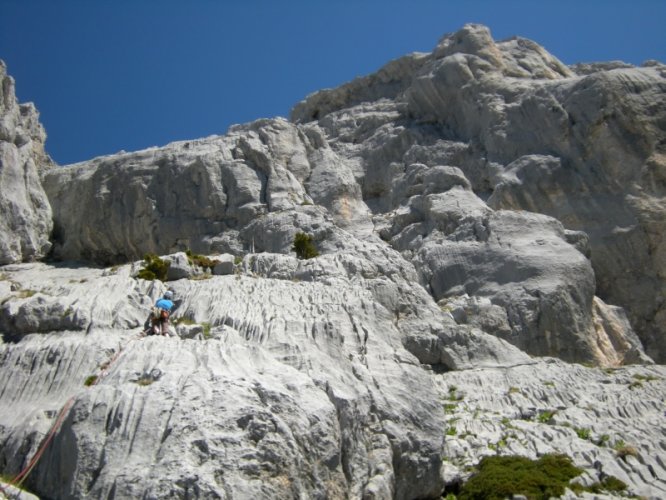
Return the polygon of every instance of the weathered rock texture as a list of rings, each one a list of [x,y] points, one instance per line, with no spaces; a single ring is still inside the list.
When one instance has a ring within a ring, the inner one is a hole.
[[[0,265],[43,258],[52,246],[49,240],[52,227],[51,212],[50,206],[39,179],[39,172],[51,166],[52,162],[43,149],[46,135],[39,121],[39,117],[33,103],[19,104],[16,99],[14,81],[12,77],[8,76],[4,62],[0,61],[0,215]]]
[[[0,411],[0,468],[15,474],[36,447],[68,396],[75,395],[77,401],[28,485],[52,498],[90,497],[204,497],[283,498],[287,497],[332,498],[371,496],[382,498],[434,497],[445,488],[440,473],[443,417],[433,381],[418,359],[407,350],[395,314],[381,304],[378,297],[399,300],[387,279],[368,277],[366,287],[346,277],[344,256],[337,256],[325,281],[306,278],[312,271],[301,265],[292,266],[301,280],[269,278],[254,272],[193,281],[181,280],[170,283],[179,302],[178,316],[207,327],[206,341],[136,337],[147,311],[164,286],[131,278],[133,265],[106,271],[30,264],[3,268],[14,289],[3,292],[0,327],[9,343],[2,346],[0,401],[12,412]],[[502,347],[488,336],[486,349],[493,357],[484,361],[483,351],[473,348],[474,334],[462,345],[442,334],[450,367],[471,365],[473,361],[490,366],[529,362],[528,358],[509,346]],[[93,387],[83,387],[87,376],[97,374],[110,358],[109,374]],[[439,360],[445,349],[431,336],[430,355]],[[411,326],[432,330],[427,311]],[[436,306],[430,313],[445,325],[446,317]],[[479,331],[476,342],[483,347],[485,338]]]
[[[606,302],[622,306],[651,356],[665,361],[666,306],[666,65],[652,62],[640,68],[623,65],[586,65],[568,68],[533,42],[518,38],[495,43],[485,27],[472,25],[442,39],[432,54],[415,54],[389,64],[377,73],[336,89],[317,92],[294,108],[293,119],[299,123],[318,122],[333,150],[353,166],[366,203],[378,214],[403,207],[408,196],[432,189],[431,169],[439,165],[459,167],[475,193],[493,209],[523,209],[556,217],[567,230],[584,231],[588,237],[598,296]],[[400,247],[420,247],[420,240],[428,230],[417,217],[400,240]],[[395,190],[416,176],[417,185]],[[415,176],[413,163],[428,166]]]
[[[294,107],[291,121],[276,118],[233,127],[224,135],[110,156],[43,172],[41,181],[53,211],[53,255],[63,264],[14,264],[0,269],[0,409],[0,448],[0,471],[15,475],[30,459],[64,403],[74,395],[74,405],[27,484],[49,498],[436,498],[469,475],[468,469],[489,453],[520,453],[534,457],[553,450],[572,455],[588,484],[613,474],[627,483],[631,494],[659,498],[664,494],[663,366],[648,366],[666,358],[664,309],[666,68],[658,63],[639,68],[617,63],[566,66],[534,43],[520,38],[495,43],[485,27],[470,25],[442,40],[431,54],[412,54],[339,88],[316,93]],[[156,253],[171,263],[167,280],[178,300],[173,338],[137,338],[149,308],[167,285],[137,279],[145,253]],[[298,232],[310,234],[320,256],[299,260],[292,245]],[[220,261],[204,270],[186,256],[187,249]],[[630,364],[649,365],[606,372],[564,361],[614,367]],[[622,439],[636,451],[622,456],[608,448]],[[113,268],[99,269],[66,263],[82,260]],[[538,419],[546,410],[556,412],[549,423]],[[103,376],[89,388],[83,382],[94,374]]]
[[[666,449],[666,442],[659,428],[663,429],[666,380],[666,369],[662,366],[643,368],[636,367],[603,370],[568,364],[550,359],[533,364],[504,369],[482,369],[448,373],[435,378],[440,389],[446,396],[446,432],[444,472],[449,478],[464,477],[466,469],[488,455],[519,455],[535,458],[548,453],[566,453],[586,472],[574,481],[590,485],[612,475],[631,486],[629,494],[656,499],[666,497],[666,463],[663,459]],[[569,493],[568,498],[581,498]],[[601,498],[617,498],[611,494]]]

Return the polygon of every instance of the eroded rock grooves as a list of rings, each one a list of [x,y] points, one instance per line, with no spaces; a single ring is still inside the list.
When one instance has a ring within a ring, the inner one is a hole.
[[[566,66],[533,42],[519,38],[496,43],[484,26],[470,25],[440,40],[432,53],[408,55],[339,88],[317,92],[295,106],[290,119],[270,119],[232,127],[227,134],[52,168],[43,148],[44,134],[33,107],[17,104],[3,65],[1,119],[3,244],[0,253],[0,407],[0,473],[16,475],[35,452],[62,404],[74,394],[77,402],[26,484],[45,498],[435,498],[469,476],[471,467],[487,454],[567,453],[586,471],[580,481],[588,485],[612,475],[627,483],[629,493],[657,499],[666,495],[666,441],[663,436],[664,376],[666,320],[666,66],[652,61],[639,68],[617,62]],[[178,297],[178,338],[136,338],[150,306],[168,285]],[[170,281],[165,284],[135,278],[146,252],[170,257]],[[300,231],[312,236],[320,255],[310,260],[297,260],[291,245]],[[198,269],[185,250],[219,259],[210,270]],[[108,374],[88,388],[83,382],[108,364]],[[49,253],[56,263],[30,263]]]

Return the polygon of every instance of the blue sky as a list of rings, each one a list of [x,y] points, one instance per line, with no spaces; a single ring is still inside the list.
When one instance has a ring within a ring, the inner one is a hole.
[[[440,37],[470,22],[487,24],[497,40],[517,35],[535,40],[567,64],[584,61],[623,60],[637,65],[650,58],[666,62],[666,0],[556,0],[461,0],[457,1],[437,0],[292,0],[0,0],[0,53],[16,83],[19,101],[36,103],[48,134],[47,151],[61,165],[123,150],[131,151],[174,141],[225,133],[229,126],[263,117],[286,116],[293,105],[315,90],[335,86],[376,70],[391,59],[416,51],[431,51]]]

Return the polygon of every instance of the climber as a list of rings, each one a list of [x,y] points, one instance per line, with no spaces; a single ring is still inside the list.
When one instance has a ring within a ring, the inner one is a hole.
[[[174,295],[171,290],[167,290],[164,294],[163,297],[157,300],[154,307],[152,308],[150,317],[148,321],[150,325],[144,332],[144,334],[169,336],[169,331],[170,325],[169,318],[174,307],[173,299]]]

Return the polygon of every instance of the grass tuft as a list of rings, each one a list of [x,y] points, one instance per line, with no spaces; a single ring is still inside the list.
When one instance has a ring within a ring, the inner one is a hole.
[[[203,327],[203,335],[204,339],[209,339],[211,336],[211,324],[206,322],[202,323],[201,322],[201,326]]]
[[[579,438],[585,440],[589,440],[591,432],[590,429],[586,428],[576,428],[574,429]]]
[[[543,411],[537,416],[537,420],[539,423],[543,423],[545,424],[549,423],[552,418],[556,413],[556,410],[545,410],[547,411]]]

